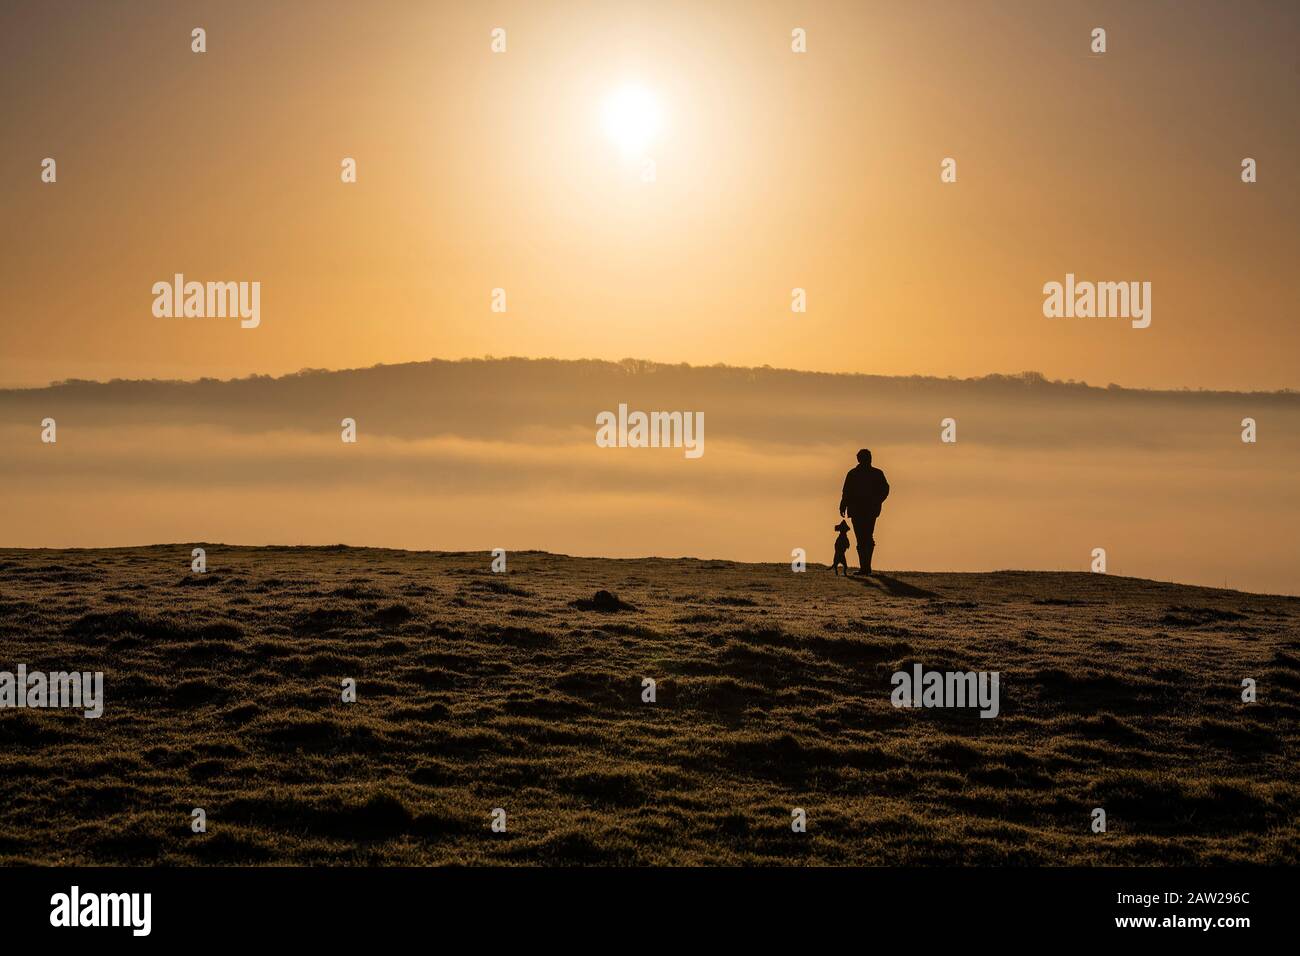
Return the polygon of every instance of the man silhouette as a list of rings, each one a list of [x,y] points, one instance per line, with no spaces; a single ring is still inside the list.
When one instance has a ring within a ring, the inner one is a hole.
[[[842,518],[846,513],[852,523],[860,565],[858,575],[871,575],[871,562],[875,544],[873,535],[876,521],[880,513],[882,504],[889,494],[889,486],[883,472],[871,465],[872,456],[869,449],[861,449],[857,454],[858,465],[846,474],[839,510]]]

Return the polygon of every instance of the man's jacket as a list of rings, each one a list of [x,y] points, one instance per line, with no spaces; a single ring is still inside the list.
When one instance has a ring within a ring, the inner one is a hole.
[[[889,485],[882,471],[874,466],[860,464],[848,472],[844,483],[840,508],[842,512],[847,511],[851,515],[878,516],[883,502],[889,495]]]

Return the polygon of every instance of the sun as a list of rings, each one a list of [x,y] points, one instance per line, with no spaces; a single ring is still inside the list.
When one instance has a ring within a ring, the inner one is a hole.
[[[642,86],[625,86],[610,93],[605,99],[603,105],[603,119],[605,131],[615,145],[626,154],[637,155],[642,153],[662,128],[663,118],[660,103],[652,92]]]

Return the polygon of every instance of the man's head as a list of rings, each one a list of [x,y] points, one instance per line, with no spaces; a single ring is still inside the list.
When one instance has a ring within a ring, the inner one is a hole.
[[[872,460],[872,455],[870,450],[865,448],[858,451],[857,458],[858,463],[865,465],[869,465]]]

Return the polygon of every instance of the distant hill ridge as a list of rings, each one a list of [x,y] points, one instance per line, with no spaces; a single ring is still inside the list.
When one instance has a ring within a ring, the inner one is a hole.
[[[763,382],[770,385],[797,378],[809,382],[903,387],[962,387],[988,391],[1062,390],[1075,394],[1083,392],[1123,392],[1147,395],[1206,396],[1243,395],[1300,397],[1300,391],[1288,389],[1245,392],[1197,388],[1163,389],[1132,388],[1114,383],[1099,387],[1083,381],[1048,379],[1042,372],[995,373],[974,377],[912,375],[896,376],[854,372],[820,372],[768,366],[733,366],[722,363],[698,366],[685,363],[664,363],[632,358],[619,360],[538,358],[485,356],[452,360],[438,359],[346,369],[307,368],[277,376],[256,374],[230,379],[203,377],[196,379],[114,379],[103,381],[73,378],[54,382],[43,388],[0,389],[0,395],[45,390],[75,390],[89,387],[160,386],[249,386],[277,383],[389,376],[399,380],[426,373],[454,376],[497,372],[528,377],[575,373],[584,377],[655,377],[663,379],[703,379],[719,382]]]

